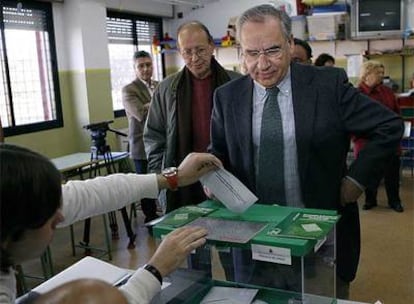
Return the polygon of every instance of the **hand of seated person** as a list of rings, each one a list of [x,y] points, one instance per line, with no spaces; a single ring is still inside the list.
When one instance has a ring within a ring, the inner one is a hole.
[[[182,227],[171,232],[165,237],[148,263],[157,269],[163,278],[164,277],[179,267],[187,256],[195,249],[203,245],[206,241],[205,237],[207,234],[207,230],[199,227]]]

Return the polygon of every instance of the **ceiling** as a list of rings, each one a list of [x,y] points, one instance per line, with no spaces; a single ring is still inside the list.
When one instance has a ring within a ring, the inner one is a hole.
[[[170,4],[175,5],[188,5],[194,7],[202,7],[206,4],[214,2],[216,2],[219,0],[151,0],[153,1]]]

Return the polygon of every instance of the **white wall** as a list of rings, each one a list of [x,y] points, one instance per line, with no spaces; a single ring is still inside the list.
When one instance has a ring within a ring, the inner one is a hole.
[[[166,17],[173,17],[173,7],[172,5],[150,0],[102,0],[107,8],[115,9],[120,11],[127,12],[134,12],[142,14]]]
[[[81,71],[87,69],[96,69],[109,68],[109,58],[107,46],[106,21],[106,8],[101,0],[73,0],[62,3],[53,3],[54,26],[56,42],[56,47],[59,70],[74,70]]]
[[[106,7],[100,3],[93,1],[85,1],[83,0],[81,6],[81,13],[83,49],[85,61],[85,69],[103,69],[101,68],[109,69],[110,67],[108,47],[108,41],[106,29]]]
[[[55,21],[59,15],[59,22],[55,22],[55,34],[58,40],[56,45],[59,67],[60,70],[84,70],[85,66],[85,62],[83,44],[83,39],[82,35],[84,22],[82,19],[82,3],[78,0],[74,0],[70,1],[66,1],[62,4],[58,3],[53,3],[53,12],[55,16]],[[61,64],[60,60],[65,55],[65,60]],[[93,20],[93,16],[91,16],[91,20]]]
[[[227,25],[230,17],[238,16],[241,13],[247,9],[256,5],[269,3],[277,5],[287,1],[290,5],[292,10],[291,15],[296,15],[296,0],[240,0],[236,1],[232,0],[219,0],[219,1],[207,4],[203,7],[198,9],[192,9],[191,6],[175,6],[174,19],[164,21],[164,31],[169,32],[172,37],[176,38],[176,30],[179,25],[185,21],[192,20],[198,20],[205,24],[209,29],[214,38],[220,38],[226,34]],[[407,17],[406,28],[410,29],[414,32],[414,0],[405,0]],[[183,13],[183,18],[178,20],[177,16],[178,11]],[[345,2],[345,0],[338,0],[338,2]]]
[[[55,3],[53,6],[53,19],[55,38],[56,49],[58,66],[58,70],[68,70],[67,47],[67,40],[65,32],[65,26],[64,17],[63,4],[59,4]]]
[[[175,10],[175,18],[178,12],[183,11],[183,18],[181,19],[164,20],[164,31],[168,32],[172,37],[176,38],[176,30],[182,22],[192,20],[198,20],[207,26],[214,38],[219,38],[226,35],[229,18],[237,16],[247,9],[256,5],[273,3],[274,4],[280,4],[282,1],[272,0],[221,0],[207,4],[202,8],[193,10],[189,10],[188,6],[176,7]],[[292,3],[292,8],[295,7],[296,0],[284,0]]]
[[[406,0],[406,7],[407,21],[406,28],[412,32],[414,32],[414,0]]]
[[[107,46],[106,21],[106,9],[109,8],[125,12],[136,13],[146,15],[154,15],[164,17],[171,17],[173,9],[171,5],[148,0],[68,0],[61,3],[54,3],[53,8],[54,22],[59,70],[73,70],[96,69],[109,68],[109,58]]]

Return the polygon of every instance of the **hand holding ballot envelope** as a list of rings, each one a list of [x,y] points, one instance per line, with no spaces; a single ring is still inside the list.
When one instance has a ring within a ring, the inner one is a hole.
[[[206,174],[199,179],[202,184],[208,197],[216,199],[222,203],[231,211],[237,213],[242,213],[258,200],[258,199],[248,188],[229,172],[223,168],[219,168],[218,170],[212,171]]]

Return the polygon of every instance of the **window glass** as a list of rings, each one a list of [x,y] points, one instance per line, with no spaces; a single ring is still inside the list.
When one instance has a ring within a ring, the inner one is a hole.
[[[113,106],[115,112],[115,116],[125,115],[122,103],[122,87],[128,84],[136,77],[133,68],[133,55],[136,50],[144,50],[151,54],[153,61],[154,72],[153,79],[160,81],[163,77],[162,58],[160,53],[153,49],[152,44],[154,36],[159,40],[161,39],[162,27],[162,20],[159,18],[147,17],[108,11],[107,18],[108,50],[109,50],[112,98]]]
[[[133,80],[135,76],[132,62],[131,57],[135,50],[135,46],[126,44],[109,44],[109,51],[111,71],[110,70],[111,80],[112,97],[114,110],[118,110],[123,109],[122,100],[122,87]]]
[[[1,6],[2,11],[1,17],[0,46],[0,66],[1,70],[0,79],[1,83],[0,94],[0,110],[2,124],[5,129],[5,135],[15,135],[63,126],[59,92],[52,20],[52,11],[50,3],[25,3],[17,5],[17,1],[4,1]]]

